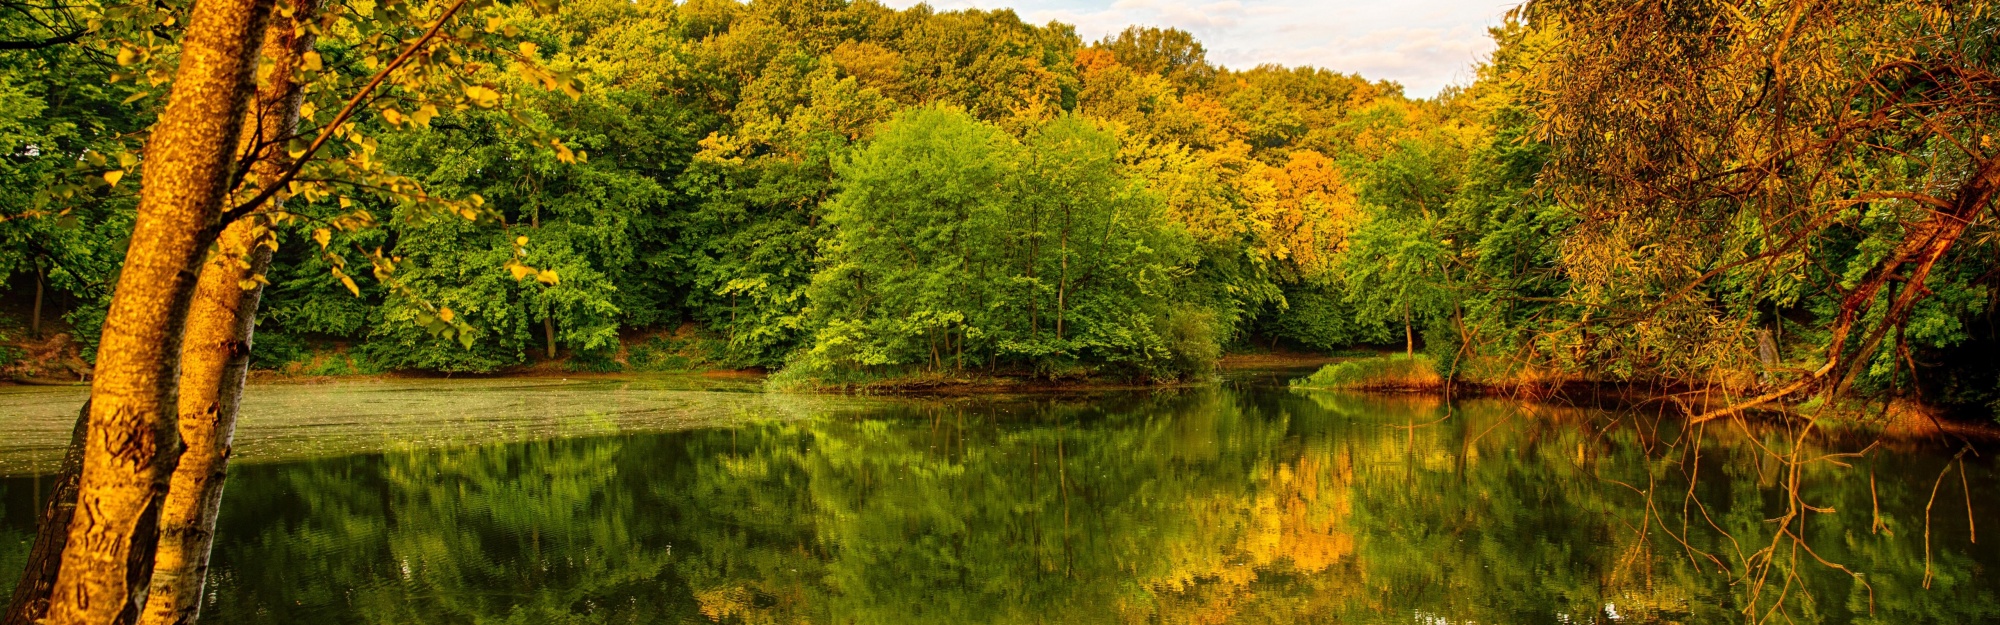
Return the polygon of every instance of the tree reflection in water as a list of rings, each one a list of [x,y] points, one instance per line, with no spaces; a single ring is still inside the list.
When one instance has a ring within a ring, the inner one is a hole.
[[[1684,436],[1673,422],[1496,401],[1461,402],[1228,388],[1064,399],[909,402],[862,415],[676,433],[557,440],[238,467],[230,484],[204,617],[216,623],[971,623],[1624,622],[1972,622],[2000,617],[1995,548],[1971,543],[1959,478],[1938,479],[1952,451],[1876,447],[1860,457],[1830,456],[1867,445],[1796,432],[1731,424]],[[33,483],[10,480],[0,565],[18,567]],[[1996,500],[1993,464],[1967,457],[1972,505]],[[1780,533],[1794,467],[1781,458],[1820,459],[1797,464],[1797,501],[1813,506]],[[1930,588],[1925,589],[1925,504],[1930,504]]]

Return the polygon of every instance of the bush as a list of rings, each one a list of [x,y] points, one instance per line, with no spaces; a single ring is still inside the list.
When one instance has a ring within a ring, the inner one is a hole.
[[[1446,379],[1438,372],[1434,359],[1426,355],[1412,356],[1401,354],[1344,361],[1329,365],[1309,377],[1292,382],[1294,388],[1370,390],[1430,390],[1442,387]]]
[[[1216,370],[1222,352],[1216,313],[1204,309],[1185,307],[1174,310],[1163,317],[1159,331],[1171,356],[1169,371],[1155,372],[1155,378],[1196,379],[1212,375]]]
[[[698,331],[685,331],[672,334],[654,335],[627,347],[625,367],[633,371],[675,373],[734,368],[754,363],[755,359],[748,357],[734,357],[729,341]]]

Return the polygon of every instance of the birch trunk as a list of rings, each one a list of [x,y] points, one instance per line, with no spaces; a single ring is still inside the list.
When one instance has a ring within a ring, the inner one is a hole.
[[[270,11],[270,0],[199,0],[192,8],[171,95],[145,150],[145,174],[131,239],[100,342],[74,514],[44,621],[54,625],[132,623],[146,603],[161,505],[180,451],[176,394],[182,331],[206,243],[203,233],[217,217],[227,193],[247,98],[253,87],[258,44]]]
[[[262,284],[254,279],[266,272],[271,260],[266,219],[258,213],[228,226],[219,237],[210,261],[204,264],[188,319],[181,354],[179,430],[185,449],[172,476],[161,518],[158,547],[147,603],[139,621],[142,625],[185,625],[198,618],[242,392],[249,365]],[[262,55],[272,63],[266,82],[258,88],[253,121],[258,132],[250,139],[264,144],[251,171],[261,185],[274,184],[291,162],[281,147],[296,130],[302,93],[296,74],[304,53],[312,48],[315,38],[307,28],[319,11],[319,0],[292,0],[291,18],[273,18],[265,34]]]

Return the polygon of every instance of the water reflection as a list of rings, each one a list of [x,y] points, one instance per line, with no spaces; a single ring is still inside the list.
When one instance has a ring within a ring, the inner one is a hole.
[[[229,487],[205,617],[214,623],[1280,623],[1313,622],[1539,623],[1640,622],[1974,622],[2000,618],[1995,548],[1969,543],[1966,494],[1946,452],[1884,449],[1797,465],[1798,499],[1818,510],[1780,528],[1794,467],[1773,456],[1791,451],[1792,431],[1713,427],[1696,445],[1670,425],[1518,404],[1291,393],[1265,389],[1209,389],[1064,400],[963,400],[888,406],[863,415],[682,432],[530,442],[239,467]],[[18,570],[33,481],[6,481],[5,566]],[[1971,503],[1990,516],[1996,481],[1987,461],[1966,462]],[[1799,457],[1818,458],[1864,446],[1808,436]],[[1930,589],[1925,589],[1925,504],[1930,504]]]

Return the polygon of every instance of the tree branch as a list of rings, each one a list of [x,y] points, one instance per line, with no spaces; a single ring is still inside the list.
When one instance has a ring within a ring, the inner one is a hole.
[[[0,41],[0,50],[32,50],[43,49],[76,42],[89,33],[89,30],[80,30],[47,39],[36,40]]]
[[[229,224],[249,214],[268,201],[295,179],[301,170],[347,121],[352,118],[380,85],[438,36],[445,24],[467,5],[468,0],[456,0],[422,35],[375,75],[371,80],[349,99],[331,123],[325,125],[305,151],[295,159],[280,178],[266,185],[256,196],[224,212],[203,234],[204,240],[212,241]]]

